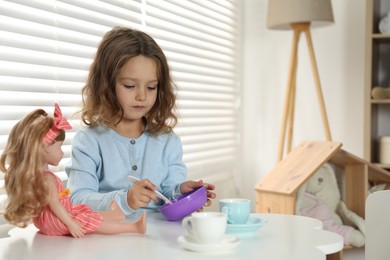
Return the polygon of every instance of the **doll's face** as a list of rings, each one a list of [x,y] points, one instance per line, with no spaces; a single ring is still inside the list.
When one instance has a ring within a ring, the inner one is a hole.
[[[61,148],[63,141],[56,141],[52,144],[49,144],[46,148],[45,158],[47,163],[50,165],[57,166],[62,158],[64,153],[63,152]]]

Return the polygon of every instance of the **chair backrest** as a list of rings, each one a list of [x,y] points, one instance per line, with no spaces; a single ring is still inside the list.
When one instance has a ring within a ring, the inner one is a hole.
[[[366,200],[366,205],[365,216],[366,226],[365,259],[370,260],[386,260],[390,259],[390,194],[390,190],[384,190],[375,192],[369,195]]]

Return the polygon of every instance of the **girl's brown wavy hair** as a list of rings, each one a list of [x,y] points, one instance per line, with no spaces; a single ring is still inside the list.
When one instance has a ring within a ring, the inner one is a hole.
[[[46,179],[43,173],[43,169],[45,162],[45,149],[43,139],[53,123],[53,118],[47,114],[44,110],[39,109],[30,113],[21,119],[13,128],[10,133],[5,149],[0,158],[0,169],[5,175],[5,186],[8,198],[7,205],[3,216],[11,223],[24,228],[31,220],[35,216],[41,213],[43,208],[48,204],[48,191]],[[56,141],[63,141],[65,138],[64,130],[57,136]]]
[[[99,46],[95,57],[90,69],[89,75],[85,85],[82,90],[83,106],[81,113],[81,118],[85,124],[93,126],[102,125],[110,128],[116,126],[122,119],[124,113],[118,102],[115,89],[118,74],[120,70],[129,59],[141,55],[154,60],[157,64],[158,88],[157,100],[151,110],[145,116],[148,133],[156,134],[163,132],[170,132],[177,122],[177,118],[175,114],[175,93],[176,87],[172,81],[167,60],[162,50],[151,36],[143,32],[124,27],[115,27],[105,34]]]

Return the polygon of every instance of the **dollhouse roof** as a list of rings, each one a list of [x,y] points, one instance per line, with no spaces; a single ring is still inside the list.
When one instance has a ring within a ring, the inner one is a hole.
[[[356,167],[356,172],[361,172],[368,175],[368,179],[375,183],[385,182],[390,184],[390,173],[383,169],[340,148],[343,145],[339,142],[319,141],[303,141],[282,160],[266,175],[265,175],[255,187],[256,191],[265,191],[273,193],[292,194],[296,193],[303,183],[325,163],[329,161],[337,166],[345,168],[352,172]],[[362,171],[362,165],[365,166]]]

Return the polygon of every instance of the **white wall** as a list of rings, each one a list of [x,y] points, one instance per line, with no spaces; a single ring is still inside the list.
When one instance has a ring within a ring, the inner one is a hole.
[[[243,46],[242,89],[242,149],[241,158],[237,160],[240,167],[237,175],[241,177],[238,182],[239,196],[255,199],[254,185],[275,166],[276,161],[279,135],[292,41],[292,31],[278,31],[266,29],[267,0],[245,0]],[[312,37],[333,141],[343,142],[343,149],[363,158],[364,90],[364,68],[365,0],[356,0],[338,1],[332,0],[335,23],[325,27],[312,29]],[[296,108],[293,146],[297,145],[304,140],[326,140],[323,128],[307,46],[305,37],[301,37],[299,52]]]

